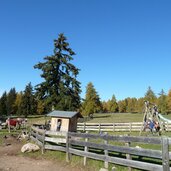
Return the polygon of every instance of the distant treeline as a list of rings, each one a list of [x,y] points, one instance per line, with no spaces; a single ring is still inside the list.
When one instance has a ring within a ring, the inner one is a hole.
[[[171,112],[171,90],[169,91],[167,95],[166,95],[164,91],[162,90],[158,97],[155,94],[151,88],[150,86],[144,96],[145,97],[137,98],[131,98],[129,97],[119,101],[115,98],[115,95],[111,96],[113,97],[107,101],[100,101],[100,99],[92,83],[87,84],[87,89],[85,99],[81,102],[79,107],[77,110],[82,111],[80,112],[84,115],[89,115],[92,113],[100,112],[109,113],[113,113],[117,112],[121,113],[125,112],[134,113],[141,113],[143,112],[144,102],[146,100],[150,101],[152,103],[156,104],[158,107],[159,112],[163,114],[167,114]],[[52,110],[52,106],[47,103],[43,100],[38,99],[31,83],[29,83],[25,88],[25,90],[17,93],[15,88],[13,88],[8,92],[5,91],[0,98],[0,116],[5,116],[14,115],[21,116],[35,115],[40,114],[38,115],[46,114],[50,111]]]
[[[144,96],[145,97],[137,98],[131,98],[129,97],[122,100],[117,101],[117,100],[114,94],[112,97],[112,98],[107,101],[102,101],[101,103],[99,96],[92,83],[91,82],[87,85],[86,90],[86,94],[85,98],[82,103],[81,108],[82,114],[87,115],[91,114],[92,113],[104,112],[105,113],[117,113],[115,112],[124,113],[126,112],[131,113],[142,113],[144,109],[144,101],[149,101],[149,102],[154,104],[157,105],[158,109],[159,112],[163,114],[167,114],[171,112],[171,90],[169,90],[168,94],[165,94],[164,90],[162,89],[158,97],[155,94],[151,88],[152,87],[148,87],[147,91]]]

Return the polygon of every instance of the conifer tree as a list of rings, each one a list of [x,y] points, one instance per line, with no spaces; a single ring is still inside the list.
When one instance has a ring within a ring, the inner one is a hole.
[[[119,101],[118,102],[119,112],[121,113],[125,113],[126,111],[127,103],[126,105],[126,100],[121,100]]]
[[[137,99],[135,98],[126,98],[126,103],[127,101],[126,105],[127,103],[126,112],[132,113],[137,111]]]
[[[168,113],[171,113],[171,88],[168,93],[167,100],[167,107]]]
[[[21,105],[21,110],[22,114],[26,117],[29,115],[33,115],[36,114],[36,109],[37,105],[35,99],[33,91],[33,88],[30,82],[28,85],[26,85],[22,98]]]
[[[145,95],[145,100],[149,101],[151,103],[156,103],[157,99],[156,95],[155,94],[151,88],[150,86],[149,86],[147,91]]]
[[[34,66],[34,68],[42,70],[42,72],[41,76],[44,80],[44,81],[36,86],[36,88],[39,99],[44,100],[44,102],[48,105],[52,106],[56,109],[61,110],[68,110],[72,111],[78,109],[80,104],[80,95],[79,95],[81,91],[80,87],[80,83],[77,79],[77,77],[79,73],[79,69],[74,66],[71,62],[73,59],[73,55],[75,55],[75,52],[70,48],[66,38],[63,34],[59,34],[58,40],[54,40],[54,54],[50,56],[48,56],[44,58],[45,62],[41,62]]]
[[[22,111],[21,106],[23,93],[22,92],[18,92],[20,93],[17,93],[16,98],[14,105],[15,111],[16,109],[16,114],[19,115],[23,114],[22,113]]]
[[[98,112],[102,110],[102,104],[101,104],[99,96],[95,89],[93,84],[91,82],[89,83],[88,84],[86,88],[86,94],[85,99],[82,105],[82,114],[85,115],[90,115]]]
[[[118,110],[118,103],[117,103],[115,95],[113,95],[111,100],[108,101],[108,111],[111,112],[117,112]]]
[[[16,109],[15,111],[14,105],[16,98],[16,92],[15,88],[11,88],[8,94],[7,95],[7,100],[6,104],[7,108],[7,115],[16,114]]]
[[[7,99],[7,95],[6,90],[2,95],[0,99],[0,115],[2,116],[3,115],[7,115],[7,105],[6,107]]]
[[[144,100],[146,100],[142,97],[138,99],[137,102],[137,112],[139,113],[143,113],[144,111],[144,103],[145,105]]]
[[[158,108],[159,112],[163,113],[161,114],[166,114],[167,112],[167,96],[166,96],[164,91],[163,88],[159,94],[160,95],[158,99]]]

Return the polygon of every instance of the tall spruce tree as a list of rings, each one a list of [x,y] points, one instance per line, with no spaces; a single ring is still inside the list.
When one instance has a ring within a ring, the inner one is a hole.
[[[21,105],[21,110],[22,116],[23,114],[26,118],[28,115],[32,115],[36,114],[36,109],[37,105],[35,99],[33,91],[33,88],[30,82],[28,85],[26,85],[24,92],[22,96]]]
[[[72,111],[78,109],[80,104],[80,95],[81,91],[80,87],[80,83],[77,79],[77,77],[79,73],[79,69],[74,66],[71,62],[73,59],[73,55],[75,55],[75,52],[70,48],[66,38],[63,34],[59,34],[58,40],[54,40],[54,53],[52,56],[48,56],[44,58],[45,62],[41,62],[34,66],[34,68],[42,70],[42,72],[41,76],[44,80],[45,81],[41,83],[36,86],[36,88],[37,92],[40,99],[45,101],[47,105],[54,106],[55,109],[62,110],[68,110]]]
[[[84,115],[88,115],[98,112],[102,110],[102,104],[101,104],[99,96],[95,89],[93,84],[91,82],[89,83],[88,84],[86,88],[86,95],[82,105],[82,114]]]
[[[0,99],[0,115],[2,116],[3,115],[7,115],[7,105],[6,107],[7,99],[7,95],[6,90],[2,95]]]

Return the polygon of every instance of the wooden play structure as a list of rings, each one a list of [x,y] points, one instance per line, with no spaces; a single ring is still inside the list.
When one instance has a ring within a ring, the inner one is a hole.
[[[148,102],[150,101],[146,101],[143,103],[145,103],[144,107],[145,106],[143,119],[142,126],[140,132],[140,136],[142,132],[142,131],[151,130],[149,131],[153,133],[155,132],[160,134],[163,129],[162,123],[158,112],[157,106],[155,104]]]

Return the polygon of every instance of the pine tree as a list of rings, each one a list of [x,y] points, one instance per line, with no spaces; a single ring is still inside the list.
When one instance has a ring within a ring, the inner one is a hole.
[[[166,96],[164,91],[163,88],[159,94],[160,94],[160,95],[158,99],[158,108],[159,112],[163,113],[161,114],[166,114],[167,112],[167,96]]]
[[[2,116],[3,115],[7,115],[7,109],[6,105],[7,101],[7,95],[6,90],[2,95],[0,99],[0,115]]]
[[[55,107],[55,109],[62,110],[68,110],[72,111],[78,109],[80,104],[80,98],[79,94],[81,93],[80,84],[79,80],[77,82],[77,77],[79,73],[79,69],[74,66],[71,62],[73,59],[72,55],[75,55],[75,52],[70,48],[66,38],[63,34],[59,34],[58,40],[54,40],[54,53],[52,56],[48,56],[44,58],[45,62],[41,62],[34,66],[34,68],[42,70],[42,72],[41,76],[44,80],[45,81],[41,83],[36,86],[37,93],[39,98],[42,100],[46,101],[46,104]]]
[[[22,95],[21,108],[22,114],[26,117],[29,115],[34,115],[36,112],[36,108],[37,106],[33,91],[33,88],[30,82],[28,85],[26,85],[23,96]]]
[[[7,108],[7,115],[16,114],[16,109],[15,111],[14,105],[16,98],[16,92],[15,88],[11,88],[13,89],[10,89],[9,93],[7,95],[7,100],[6,104]]]
[[[95,113],[96,113],[102,110],[102,104],[101,104],[99,96],[95,89],[93,84],[91,82],[89,83],[88,84],[86,88],[86,94],[85,99],[82,105],[82,114],[85,115],[89,115]]]
[[[145,100],[149,101],[151,103],[156,103],[157,102],[157,98],[155,94],[151,88],[150,86],[149,86],[147,91],[145,95]]]

